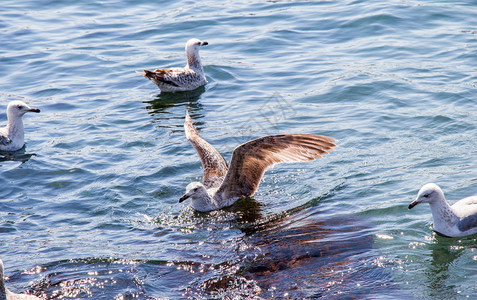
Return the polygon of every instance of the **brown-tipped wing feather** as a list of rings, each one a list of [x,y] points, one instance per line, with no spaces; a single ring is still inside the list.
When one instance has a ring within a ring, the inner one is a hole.
[[[172,87],[181,88],[186,88],[194,82],[201,82],[202,77],[193,70],[188,68],[173,68],[169,69],[157,69],[153,71],[148,70],[144,70],[144,73],[140,73],[153,82],[160,88],[164,85],[168,85]]]
[[[167,84],[172,86],[179,87],[179,85],[175,82],[174,81],[174,73],[170,71],[172,70],[166,69],[158,69],[154,71],[146,70],[145,68],[144,72],[144,76],[157,84],[156,82],[159,82]]]
[[[241,145],[234,150],[229,169],[225,178],[217,193],[219,197],[225,199],[235,197],[252,196],[259,186],[260,180],[267,169],[277,163],[307,161],[320,157],[328,151],[333,150],[335,140],[329,137],[311,134],[287,134],[267,136],[253,140]]]
[[[218,187],[221,181],[214,180],[218,178],[226,175],[228,168],[227,164],[225,160],[219,152],[210,144],[202,138],[192,124],[191,119],[188,113],[186,113],[186,117],[184,125],[186,136],[193,146],[199,156],[203,166],[204,170],[203,183],[206,188]]]

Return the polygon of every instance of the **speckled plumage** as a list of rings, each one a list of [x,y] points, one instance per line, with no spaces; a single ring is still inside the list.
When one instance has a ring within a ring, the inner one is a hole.
[[[227,163],[220,153],[210,144],[208,142],[201,138],[199,134],[192,124],[191,119],[188,113],[186,113],[186,119],[184,125],[186,137],[190,142],[198,154],[203,166],[203,185],[207,188],[218,188],[222,182],[228,170],[228,166]]]
[[[260,180],[267,169],[277,163],[306,161],[313,160],[333,149],[335,140],[329,137],[311,134],[288,134],[267,136],[253,140],[239,146],[234,150],[229,168],[218,151],[206,141],[202,139],[192,124],[190,117],[187,112],[184,126],[187,137],[192,144],[201,159],[204,169],[203,183],[195,182],[189,184],[186,189],[186,194],[178,201],[181,202],[190,197],[192,201],[192,205],[196,210],[204,212],[223,208],[231,205],[240,198],[245,196],[249,197],[253,195],[259,186]]]
[[[433,217],[434,223],[434,230],[440,235],[448,237],[460,237],[477,233],[477,196],[473,196],[462,199],[451,206],[448,204],[442,191],[435,183],[430,183],[423,186],[420,190],[415,200],[407,207],[410,209],[421,203],[429,203]]]
[[[153,71],[148,70],[144,70],[144,73],[138,72],[153,82],[162,92],[172,92],[193,90],[207,83],[206,79],[199,55],[199,50],[201,46],[209,44],[207,42],[203,42],[197,39],[191,39],[186,44],[185,49],[187,56],[187,65],[183,68],[173,68],[157,69]]]

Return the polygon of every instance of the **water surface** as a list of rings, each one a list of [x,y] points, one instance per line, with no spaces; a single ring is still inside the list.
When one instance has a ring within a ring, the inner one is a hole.
[[[239,2],[147,1],[83,1],[79,2],[6,0],[0,11],[0,124],[7,122],[4,109],[9,101],[20,98],[43,112],[24,117],[27,145],[22,151],[0,154],[0,255],[6,266],[7,285],[15,292],[29,292],[47,299],[136,299],[285,298],[323,297],[330,298],[476,298],[476,236],[451,240],[433,236],[431,211],[425,205],[407,209],[422,184],[436,181],[452,201],[474,194],[477,187],[475,167],[477,126],[475,104],[477,69],[477,13],[475,1],[452,1],[433,3],[426,1],[257,1]],[[236,145],[264,135],[282,133],[311,133],[327,135],[339,139],[337,150],[313,162],[279,165],[267,172],[254,199],[244,199],[230,208],[205,214],[194,212],[188,203],[177,203],[187,184],[202,177],[201,162],[184,136],[183,123],[187,109],[200,133],[229,160]],[[209,84],[192,92],[161,94],[153,84],[134,72],[138,70],[185,65],[184,43],[194,36],[210,43],[200,50]]]

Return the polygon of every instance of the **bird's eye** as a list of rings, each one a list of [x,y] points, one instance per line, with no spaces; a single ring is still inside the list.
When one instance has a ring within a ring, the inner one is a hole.
[[[23,110],[23,106],[22,105],[18,105],[17,108],[21,110],[22,108]]]
[[[423,197],[428,198],[430,195],[431,194],[424,194]]]

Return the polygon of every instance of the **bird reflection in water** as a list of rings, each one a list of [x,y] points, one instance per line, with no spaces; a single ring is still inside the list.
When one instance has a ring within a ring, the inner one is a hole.
[[[459,239],[442,237],[434,233],[434,238],[432,239],[432,243],[428,244],[432,252],[432,259],[424,273],[426,281],[422,289],[430,296],[436,298],[445,298],[449,291],[453,291],[456,295],[459,294],[459,285],[456,285],[456,277],[452,270],[457,265],[459,265],[458,261],[463,254],[471,252],[475,245],[476,241],[475,236],[470,236]],[[468,270],[461,270],[461,276],[465,276],[465,271],[472,275],[473,271],[473,267],[469,265]]]
[[[166,92],[162,92],[157,95],[154,100],[146,101],[142,101],[148,105],[146,107],[151,115],[155,115],[159,114],[166,113],[168,109],[178,106],[186,106],[191,111],[195,111],[200,109],[200,104],[197,103],[201,96],[205,91],[205,88],[206,87],[202,86],[192,91],[178,92],[174,93]]]
[[[25,153],[25,146],[19,150],[12,152],[8,152],[0,151],[0,163],[3,162],[13,161],[14,162],[21,162],[22,164],[29,160],[32,156],[36,156],[36,154],[34,153]]]

